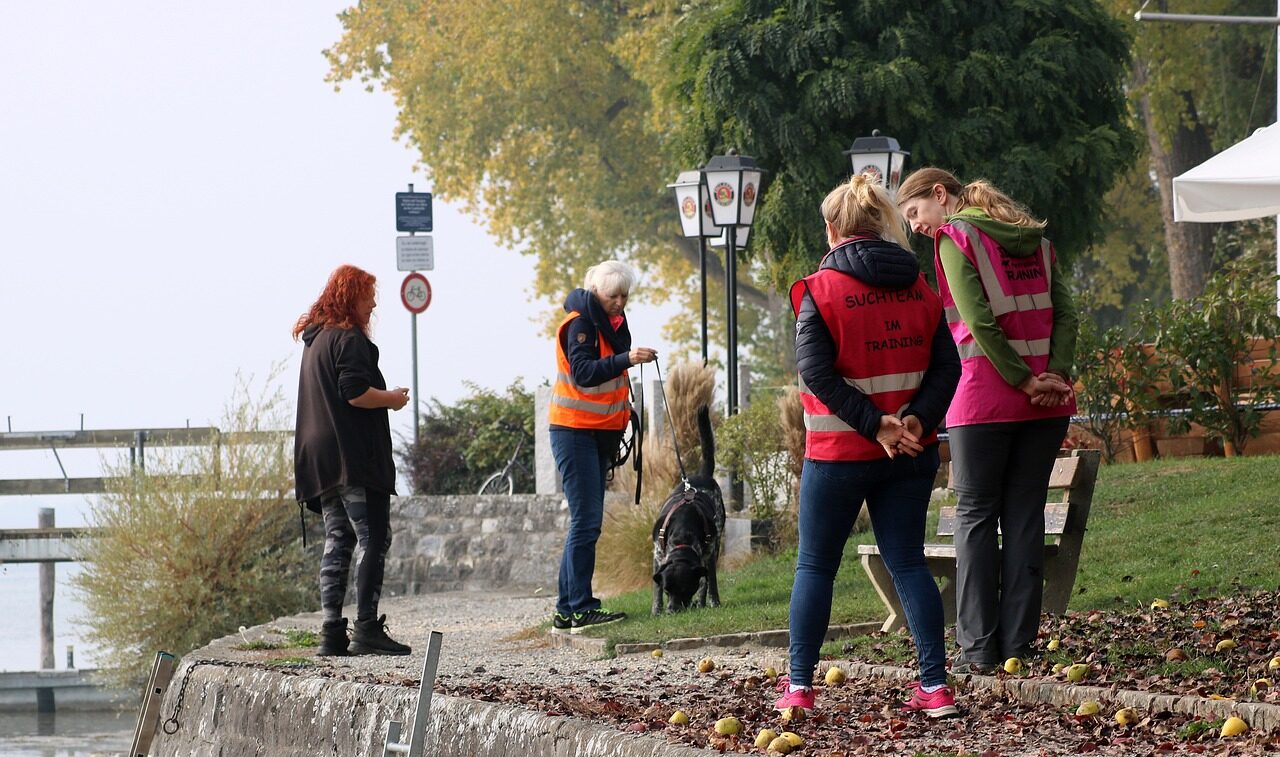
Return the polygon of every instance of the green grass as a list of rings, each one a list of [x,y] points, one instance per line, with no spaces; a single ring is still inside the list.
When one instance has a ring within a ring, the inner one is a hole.
[[[1280,456],[1235,458],[1179,459],[1102,467],[1094,497],[1071,609],[1146,607],[1155,596],[1177,599],[1226,594],[1249,588],[1271,589],[1280,586],[1280,508],[1275,506],[1275,482],[1280,479]],[[660,642],[675,638],[785,628],[795,559],[795,550],[758,559],[740,569],[720,572],[721,607],[652,618],[649,611],[652,592],[645,590],[613,597],[606,606],[629,613],[628,620],[598,630],[611,647],[618,642]],[[873,541],[869,532],[851,538],[836,582],[831,624],[844,624],[884,619],[884,611],[858,561],[856,545]],[[936,511],[930,517],[927,534],[934,534]]]
[[[293,628],[281,630],[277,629],[277,633],[282,633],[286,639],[282,641],[275,641],[260,639],[235,645],[234,648],[238,650],[273,650],[291,648],[305,648],[318,646],[318,638],[315,632],[307,630]]]

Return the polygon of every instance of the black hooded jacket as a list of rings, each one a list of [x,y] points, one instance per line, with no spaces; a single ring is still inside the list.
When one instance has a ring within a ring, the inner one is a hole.
[[[361,486],[386,494],[395,494],[395,471],[387,408],[368,409],[355,407],[349,403],[372,387],[385,391],[386,384],[378,365],[379,349],[361,330],[330,328],[310,325],[303,332],[302,339],[305,345],[300,372],[295,440],[295,478],[297,499],[319,513],[319,496],[339,486]]]
[[[835,368],[837,350],[832,335],[806,287],[797,318],[796,333],[797,369],[811,392],[838,417],[865,437],[874,440],[883,414],[860,390],[848,384]],[[833,249],[823,260],[818,268],[835,270],[873,286],[891,290],[905,289],[913,285],[919,277],[919,264],[914,254],[891,242],[878,239],[863,239],[845,243]],[[921,385],[902,416],[917,415],[927,435],[943,420],[962,371],[959,356],[944,317],[940,321],[932,339],[930,361]]]
[[[625,319],[616,331],[609,322],[609,317],[594,295],[581,287],[570,292],[565,301],[564,308],[566,312],[579,312],[580,316],[572,321],[562,334],[562,345],[570,365],[574,382],[580,387],[594,387],[616,378],[631,365],[629,357],[632,342],[628,324]],[[607,358],[601,358],[598,343],[598,336],[603,336],[613,350],[615,354]]]

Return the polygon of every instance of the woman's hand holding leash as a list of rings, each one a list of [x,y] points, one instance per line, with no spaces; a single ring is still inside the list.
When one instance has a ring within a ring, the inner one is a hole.
[[[652,362],[657,359],[657,353],[655,349],[644,347],[638,347],[633,349],[628,353],[629,361],[632,366],[640,364]]]

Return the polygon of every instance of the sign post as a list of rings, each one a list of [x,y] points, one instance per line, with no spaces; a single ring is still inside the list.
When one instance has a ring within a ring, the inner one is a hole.
[[[428,281],[421,273],[411,272],[405,278],[400,289],[401,301],[411,313],[412,371],[412,391],[411,395],[413,406],[414,446],[418,445],[420,436],[419,419],[417,334],[416,317],[428,308],[432,298],[432,290]]]

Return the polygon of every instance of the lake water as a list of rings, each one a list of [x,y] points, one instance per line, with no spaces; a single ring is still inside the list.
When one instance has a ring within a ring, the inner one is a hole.
[[[68,712],[40,715],[33,713],[0,713],[0,757],[100,757],[124,755],[130,748],[137,712]],[[0,670],[32,670],[40,667],[40,639],[38,566],[33,564],[0,564]],[[95,667],[95,649],[83,639],[79,621],[84,611],[68,581],[80,568],[75,563],[58,563],[57,567],[54,610],[55,668],[66,669],[66,648],[73,645],[75,667]],[[0,497],[0,528],[30,528],[36,526],[38,508],[54,507],[57,526],[83,525],[89,507],[84,497],[69,496],[52,498]]]

